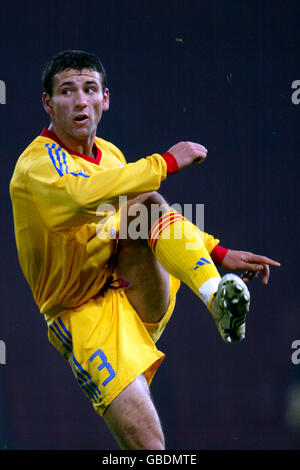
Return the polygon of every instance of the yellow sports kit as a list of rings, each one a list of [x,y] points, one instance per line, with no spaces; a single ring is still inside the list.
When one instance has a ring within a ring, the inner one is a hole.
[[[114,260],[118,237],[120,213],[119,196],[125,196],[129,199],[150,191],[156,191],[169,172],[167,161],[161,154],[155,154],[128,164],[120,150],[111,143],[96,136],[93,150],[94,158],[68,150],[52,131],[44,129],[42,133],[29,145],[18,159],[10,185],[10,192],[13,208],[15,235],[19,261],[36,303],[47,323],[49,340],[68,361],[80,386],[91,401],[96,411],[102,415],[109,404],[120,392],[140,374],[144,374],[149,385],[165,354],[158,350],[155,344],[165,327],[174,309],[176,297],[180,284],[176,269],[167,269],[170,274],[170,300],[168,310],[160,322],[156,324],[144,324],[128,300],[126,294],[126,280],[119,279]],[[182,223],[183,218],[172,214],[170,221],[162,220],[161,225],[154,225],[149,236],[149,244],[154,253],[163,258],[164,242],[156,241],[165,226],[170,229],[178,219]],[[220,242],[210,235],[203,233],[205,256],[196,259],[205,259],[204,268],[212,270],[208,277],[219,276],[209,255]],[[199,261],[193,272],[198,272]]]

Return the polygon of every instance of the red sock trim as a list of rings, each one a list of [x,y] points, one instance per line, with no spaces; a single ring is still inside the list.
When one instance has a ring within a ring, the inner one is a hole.
[[[150,231],[148,237],[148,243],[152,251],[154,252],[158,240],[161,234],[169,227],[178,220],[182,220],[184,219],[179,213],[175,212],[169,212],[161,217],[153,226]]]

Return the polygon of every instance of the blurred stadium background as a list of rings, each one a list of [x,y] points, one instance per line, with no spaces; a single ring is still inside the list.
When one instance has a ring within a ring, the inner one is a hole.
[[[252,308],[248,320],[246,341],[231,347],[221,341],[208,314],[191,292],[182,286],[174,315],[157,346],[167,355],[153,382],[151,390],[162,420],[169,449],[299,449],[300,413],[299,395],[300,367],[291,362],[292,342],[300,337],[298,286],[299,192],[300,105],[293,104],[291,83],[299,78],[299,32],[300,4],[295,1],[223,1],[205,2],[189,0],[99,1],[46,2],[26,1],[22,2],[2,2],[0,8],[1,47],[0,52],[0,79],[6,83],[6,105],[0,105],[1,179],[1,297],[0,338],[6,344],[6,364],[0,364],[0,449],[117,449],[114,440],[77,385],[68,366],[48,342],[45,322],[37,310],[19,267],[15,246],[8,186],[18,155],[49,122],[41,104],[41,72],[50,57],[64,49],[79,49],[98,53],[107,71],[111,96],[111,109],[103,118],[98,134],[120,147],[130,162],[153,152],[163,152],[179,140],[196,140],[210,149],[204,165],[170,177],[162,186],[161,193],[172,203],[205,204],[205,230],[219,237],[223,246],[253,251],[281,261],[282,269],[271,272],[270,284],[265,288],[258,280],[251,284]]]

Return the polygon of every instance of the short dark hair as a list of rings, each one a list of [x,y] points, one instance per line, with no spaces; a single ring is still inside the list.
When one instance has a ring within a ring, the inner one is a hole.
[[[46,93],[52,96],[53,90],[53,77],[58,73],[67,69],[74,69],[80,71],[85,68],[96,71],[101,75],[103,92],[107,87],[107,76],[104,68],[98,56],[94,54],[76,50],[68,50],[60,53],[52,58],[43,71],[42,78],[43,86]]]

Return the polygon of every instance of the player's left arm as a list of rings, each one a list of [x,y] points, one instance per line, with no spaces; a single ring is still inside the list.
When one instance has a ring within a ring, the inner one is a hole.
[[[241,270],[245,272],[240,277],[246,282],[253,279],[258,276],[261,271],[262,274],[262,282],[265,286],[268,282],[270,274],[270,267],[280,267],[280,263],[265,256],[257,255],[250,252],[233,250],[229,249],[228,250],[222,261],[221,266],[225,269],[232,272]]]

